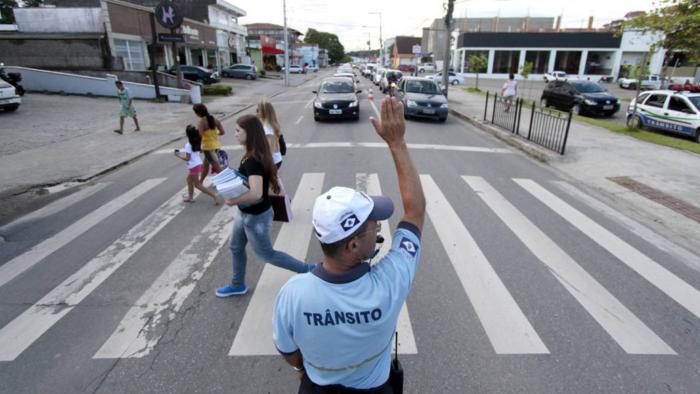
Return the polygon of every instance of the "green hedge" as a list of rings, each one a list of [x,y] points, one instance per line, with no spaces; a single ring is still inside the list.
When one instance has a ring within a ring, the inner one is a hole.
[[[214,84],[208,85],[203,86],[202,95],[216,95],[227,96],[232,94],[232,86],[223,84]]]

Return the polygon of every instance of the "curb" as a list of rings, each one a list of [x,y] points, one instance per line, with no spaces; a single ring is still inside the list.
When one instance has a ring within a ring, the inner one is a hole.
[[[556,159],[560,156],[556,154],[527,141],[509,132],[491,126],[451,108],[449,112],[453,115],[467,122],[483,131],[487,132],[493,135],[497,138],[518,149],[539,161],[545,163]]]

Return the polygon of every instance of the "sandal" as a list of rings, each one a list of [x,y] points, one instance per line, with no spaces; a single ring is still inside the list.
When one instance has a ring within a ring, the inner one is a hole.
[[[195,200],[191,198],[183,198],[182,202],[185,203],[191,203],[195,202]]]

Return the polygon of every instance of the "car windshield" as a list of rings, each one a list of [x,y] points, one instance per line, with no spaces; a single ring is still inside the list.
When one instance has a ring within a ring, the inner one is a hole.
[[[329,81],[322,83],[320,91],[323,93],[353,93],[353,85],[350,83],[342,81]]]
[[[437,86],[434,82],[430,81],[414,80],[409,80],[406,84],[406,92],[412,93],[435,94],[439,94],[440,92]]]
[[[700,110],[700,96],[694,96],[692,97],[687,97],[689,100],[695,107],[699,112]]]
[[[596,93],[605,92],[606,90],[602,87],[595,83],[591,82],[572,82],[572,84],[578,92],[583,93]]]

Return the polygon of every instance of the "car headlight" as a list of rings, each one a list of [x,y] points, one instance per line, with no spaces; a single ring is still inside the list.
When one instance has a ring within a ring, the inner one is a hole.
[[[445,109],[449,108],[448,107],[448,103],[444,103],[442,104],[441,104],[440,108]]]
[[[598,102],[589,99],[585,99],[584,102],[585,104],[593,106],[598,104],[596,103]]]
[[[407,100],[407,106],[410,107],[416,107],[417,105],[417,103],[415,101],[411,100]]]
[[[314,103],[314,107],[317,108],[323,108],[323,106],[321,102],[319,101],[315,101]]]
[[[358,101],[356,100],[352,102],[351,102],[348,107],[350,108],[357,107],[358,105]]]

